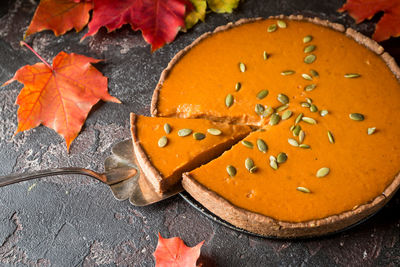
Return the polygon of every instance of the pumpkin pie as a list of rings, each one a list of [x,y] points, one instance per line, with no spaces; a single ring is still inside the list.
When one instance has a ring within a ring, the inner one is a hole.
[[[400,151],[400,121],[397,117],[400,113],[400,71],[392,58],[375,42],[351,29],[346,29],[341,25],[317,19],[308,19],[301,16],[279,16],[266,19],[241,20],[218,28],[212,33],[207,33],[176,55],[162,75],[153,96],[151,111],[154,116],[186,118],[204,118],[209,120],[256,126],[260,129],[253,132],[219,157],[183,175],[183,187],[196,199],[216,215],[237,226],[259,234],[284,237],[312,236],[333,232],[350,225],[375,212],[391,198],[399,187]],[[156,139],[150,142],[157,150]],[[161,132],[152,138],[159,138]]]
[[[239,140],[250,134],[251,128],[247,125],[230,125],[226,123],[219,123],[208,120],[200,119],[189,119],[150,117],[141,116],[131,113],[131,130],[132,134],[134,151],[137,161],[148,180],[158,193],[162,193],[171,189],[181,180],[183,172],[192,170],[197,167],[217,157]]]

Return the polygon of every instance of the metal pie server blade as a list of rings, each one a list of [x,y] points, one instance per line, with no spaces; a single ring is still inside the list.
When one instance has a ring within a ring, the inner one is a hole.
[[[158,202],[175,195],[184,190],[180,184],[176,187],[165,193],[161,194],[157,193],[148,181],[140,168],[136,162],[136,160],[133,149],[132,140],[128,139],[129,140],[122,141],[113,146],[112,151],[112,155],[106,160],[105,165],[106,171],[116,168],[131,167],[135,168],[138,172],[136,176],[120,183],[109,186],[115,198],[122,201],[128,199],[132,205],[139,206],[146,206]]]

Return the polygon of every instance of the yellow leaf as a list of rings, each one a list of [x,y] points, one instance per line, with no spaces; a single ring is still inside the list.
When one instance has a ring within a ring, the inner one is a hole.
[[[189,29],[195,25],[199,20],[204,21],[205,16],[206,12],[207,5],[206,0],[190,0],[194,7],[194,10],[187,15],[185,19],[186,29]]]
[[[240,1],[241,0],[207,0],[209,7],[211,10],[217,13],[232,13],[233,9],[235,9],[238,5]]]

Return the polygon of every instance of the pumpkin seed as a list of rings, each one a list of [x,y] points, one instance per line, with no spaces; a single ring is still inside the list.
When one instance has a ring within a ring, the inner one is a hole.
[[[304,90],[305,88],[305,92],[306,90],[308,92],[314,90],[316,88],[316,84],[312,84],[305,86]]]
[[[225,99],[225,104],[227,108],[228,106],[228,108],[232,106],[234,101],[234,98],[232,94],[228,94]]]
[[[251,141],[244,140],[240,143],[243,143],[241,144],[248,148],[252,149],[253,147],[253,143],[249,142]]]
[[[312,104],[312,102],[313,102],[311,98],[306,97],[305,100],[306,98],[307,103]]]
[[[245,165],[246,169],[250,171],[250,169],[254,167],[254,161],[250,158],[246,158],[245,161]]]
[[[218,136],[222,134],[222,131],[218,129],[213,128],[209,128],[208,130],[207,128],[207,132],[211,134],[211,135]]]
[[[364,115],[359,113],[353,113],[349,114],[350,119],[357,121],[363,121],[364,119]]]
[[[249,171],[251,173],[255,173],[258,169],[258,167],[257,166],[253,166]]]
[[[278,165],[276,161],[270,161],[270,167],[275,170],[279,169],[278,168]]]
[[[295,120],[295,124],[297,124],[302,120],[303,114],[304,113],[300,113],[296,118]]]
[[[241,88],[241,83],[239,82],[238,81],[235,85],[235,91],[239,91]]]
[[[309,45],[304,48],[304,53],[309,53],[315,50],[316,46],[314,45]]]
[[[265,109],[263,105],[259,104],[256,104],[255,106],[255,110],[256,114],[261,115],[263,114],[261,113],[263,113]]]
[[[301,126],[300,125],[296,125],[293,130],[293,136],[298,136],[301,130]]]
[[[361,76],[360,74],[356,73],[348,73],[343,76],[346,78],[357,78]]]
[[[312,125],[317,124],[317,121],[315,119],[308,117],[302,117],[302,121],[307,122],[305,123],[314,124]]]
[[[311,75],[315,77],[319,77],[319,73],[315,70],[311,69],[310,71]]]
[[[162,136],[158,141],[158,146],[161,148],[165,147],[168,143],[168,138],[166,136]]]
[[[239,68],[241,72],[245,72],[246,70],[246,65],[244,63],[240,62],[239,64]]]
[[[281,72],[281,75],[286,76],[295,74],[295,71],[291,70],[285,70]]]
[[[313,37],[310,35],[308,35],[303,38],[303,43],[307,43],[313,40]]]
[[[286,120],[290,118],[292,116],[293,112],[290,110],[285,110],[287,111],[283,112],[282,116],[282,120]]]
[[[308,74],[303,73],[301,76],[306,80],[311,80],[309,81],[313,80],[311,76]]]
[[[272,161],[276,161],[276,160],[275,156],[271,155],[270,154],[269,160]]]
[[[195,132],[194,134],[193,132],[193,138],[196,140],[202,140],[206,137],[205,134],[199,132]]]
[[[269,91],[267,90],[262,90],[259,92],[258,93],[256,97],[261,100],[262,99],[266,97],[269,93]]]
[[[330,169],[326,167],[323,167],[319,169],[316,174],[316,177],[320,178],[324,177],[329,174],[330,170]]]
[[[273,32],[277,30],[277,25],[275,24],[273,24],[269,26],[267,30],[269,33]]]
[[[288,155],[282,152],[278,154],[277,158],[277,162],[278,164],[282,164],[282,163],[286,162],[288,157],[286,156]]]
[[[309,103],[305,102],[301,102],[301,106],[305,108],[310,108],[311,106]]]
[[[308,149],[311,147],[309,145],[305,144],[300,144],[299,147],[304,149]]]
[[[271,115],[274,111],[275,110],[271,107],[267,107],[262,114],[262,117],[266,117],[265,118]]]
[[[376,127],[370,127],[372,128],[368,128],[367,131],[368,135],[370,135],[374,134],[375,130],[376,132]]]
[[[285,110],[290,106],[287,104],[285,104],[280,106],[275,110],[278,112],[280,112]]]
[[[281,20],[278,20],[277,23],[278,27],[281,28],[286,28],[287,26],[286,22]]]
[[[296,189],[301,192],[306,193],[311,193],[311,192],[308,188],[304,187],[297,187]]]
[[[278,101],[282,103],[283,104],[285,104],[289,103],[289,99],[287,95],[283,94],[278,94],[278,98],[277,96]]]
[[[297,125],[292,125],[289,130],[292,131],[293,131],[296,126]]]
[[[295,147],[298,147],[299,145],[299,144],[295,139],[291,138],[289,138],[288,141],[289,144]]]
[[[169,134],[172,130],[172,127],[167,123],[165,123],[163,127],[165,132],[167,133],[165,134]]]
[[[300,130],[299,135],[299,142],[302,143],[303,143],[303,142],[305,138],[305,132],[302,130]]]
[[[280,119],[280,118],[279,114],[275,113],[274,112],[271,116],[269,123],[271,125],[275,125],[279,123]]]
[[[229,176],[234,177],[236,175],[237,171],[235,167],[231,165],[228,165],[226,168],[226,170]]]
[[[329,113],[328,110],[321,110],[320,112],[320,116],[324,117],[325,116]]]
[[[257,142],[257,146],[259,150],[260,151],[264,153],[266,153],[268,149],[268,145],[266,144],[264,140],[260,139],[257,139],[256,144]]]
[[[334,144],[335,142],[334,137],[332,133],[333,132],[327,131],[328,138],[330,143]]]
[[[308,55],[304,58],[304,62],[307,64],[311,64],[312,63],[316,60],[316,56],[314,54],[310,54]]]
[[[192,132],[192,130],[191,129],[183,128],[185,129],[180,129],[178,132],[178,136],[183,137],[190,135]]]
[[[310,109],[311,112],[317,112],[318,110],[317,106],[315,104],[311,104]]]
[[[269,56],[267,52],[265,50],[263,53],[263,59],[266,60],[267,60]]]

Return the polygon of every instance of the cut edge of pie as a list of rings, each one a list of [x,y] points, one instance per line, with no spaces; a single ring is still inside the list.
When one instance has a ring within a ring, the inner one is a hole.
[[[400,186],[400,173],[395,176],[393,180],[385,189],[381,194],[369,202],[355,207],[351,210],[345,211],[339,214],[329,216],[324,218],[300,222],[288,222],[274,219],[270,217],[238,207],[232,204],[227,200],[198,182],[187,172],[183,174],[182,184],[185,190],[193,197],[208,209],[216,215],[234,225],[254,233],[269,236],[284,238],[320,236],[324,234],[333,233],[349,226],[353,225],[380,210],[394,195]],[[400,82],[400,69],[393,58],[375,41],[351,28],[346,28],[340,24],[317,18],[308,18],[301,15],[279,15],[268,17],[267,19],[283,19],[305,21],[330,28],[337,31],[341,32],[358,43],[364,46],[382,58],[382,59]],[[203,40],[215,33],[228,30],[234,27],[244,24],[266,19],[264,18],[254,18],[250,19],[242,19],[226,25],[218,27],[212,32],[206,32],[189,45],[176,54],[162,73],[158,83],[154,91],[151,104],[151,113],[154,117],[158,115],[158,111],[157,107],[159,99],[159,94],[167,77],[174,66],[190,49],[198,44]],[[209,119],[219,121],[226,118],[217,118],[209,117]]]

